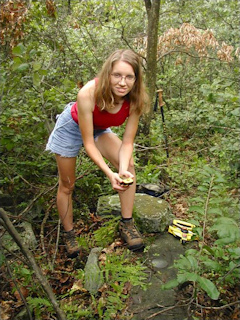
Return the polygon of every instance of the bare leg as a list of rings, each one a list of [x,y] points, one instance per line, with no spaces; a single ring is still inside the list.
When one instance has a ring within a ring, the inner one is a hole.
[[[120,201],[121,205],[121,210],[122,218],[118,225],[120,235],[124,242],[126,242],[128,249],[135,251],[136,250],[143,250],[144,246],[144,243],[141,235],[137,229],[132,218],[133,207],[134,203],[136,186],[136,178],[134,184],[132,185],[126,190],[122,192],[119,192]],[[119,165],[118,155],[121,145],[121,141],[118,137],[111,133],[107,133],[100,136],[96,144],[102,155],[107,159],[118,169]],[[129,164],[128,171],[131,172],[135,177],[135,174],[133,158],[132,157]]]
[[[103,156],[112,163],[114,167],[118,170],[119,165],[118,156],[119,150],[121,146],[121,141],[115,134],[111,133],[107,133],[100,136],[95,144]],[[135,177],[134,182],[127,190],[119,193],[122,214],[123,218],[131,218],[132,216],[136,187],[136,180],[133,157],[129,165],[128,171],[132,173]]]
[[[121,205],[122,215],[123,218],[131,218],[132,216],[133,209],[135,196],[136,188],[136,178],[135,171],[133,163],[133,159],[131,160],[132,164],[129,166],[128,171],[132,173],[134,176],[134,182],[127,190],[123,192],[119,192],[119,196]]]
[[[65,231],[69,231],[73,229],[73,219],[72,198],[72,194],[74,187],[75,181],[75,177],[76,157],[72,158],[62,157],[56,154],[56,159],[58,167],[59,177],[59,185],[57,195],[57,206],[59,214],[63,227]]]

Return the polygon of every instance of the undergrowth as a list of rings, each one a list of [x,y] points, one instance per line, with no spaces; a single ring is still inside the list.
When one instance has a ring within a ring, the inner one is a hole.
[[[227,304],[226,301],[226,292],[234,288],[239,281],[240,277],[239,271],[240,265],[240,237],[238,220],[239,210],[239,205],[238,200],[230,195],[228,191],[228,181],[218,170],[209,166],[205,166],[196,175],[199,180],[199,184],[194,195],[189,198],[189,204],[188,215],[189,221],[196,225],[195,232],[198,238],[198,245],[194,248],[187,249],[184,255],[181,255],[179,259],[175,260],[174,266],[177,270],[177,277],[162,286],[163,289],[168,289],[176,287],[185,283],[191,283],[193,288],[191,301],[198,304],[199,295],[207,294],[210,299],[217,300],[220,306]]]

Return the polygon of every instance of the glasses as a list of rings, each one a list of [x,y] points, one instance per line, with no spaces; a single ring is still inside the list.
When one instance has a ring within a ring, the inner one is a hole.
[[[124,76],[118,73],[115,73],[111,74],[111,75],[116,82],[119,82],[123,80],[121,79],[124,79],[126,83],[133,83],[136,79],[137,78],[133,75],[130,75]]]

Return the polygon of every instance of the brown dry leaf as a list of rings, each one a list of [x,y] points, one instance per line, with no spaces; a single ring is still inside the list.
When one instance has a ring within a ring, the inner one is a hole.
[[[19,288],[20,291],[24,298],[28,298],[27,297],[29,293],[29,290],[27,288],[23,287]],[[15,298],[19,301],[22,301],[22,299],[18,290],[17,289],[14,293]]]
[[[62,274],[61,278],[59,280],[60,283],[62,284],[67,282],[71,276],[71,275],[66,274]]]
[[[14,303],[14,301],[10,300],[8,301],[1,301],[0,316],[1,320],[9,320],[11,318],[12,308],[12,307]]]
[[[90,213],[90,217],[93,222],[100,222],[101,220],[101,218],[97,216],[93,213]]]
[[[8,42],[12,48],[24,37],[24,33],[22,32],[24,28],[23,24],[26,20],[27,15],[28,11],[27,6],[25,2],[21,0],[13,1],[6,1],[0,5],[0,26],[2,30],[3,28],[1,39],[1,44],[4,45]]]
[[[74,282],[73,286],[71,287],[71,291],[76,291],[87,292],[87,291],[84,287],[82,281],[83,280],[76,280],[78,281]]]
[[[98,291],[102,293],[107,290],[108,290],[108,287],[106,283],[104,283],[100,289]]]
[[[194,50],[195,52],[200,58],[203,57],[207,58],[213,49],[220,60],[223,60],[229,62],[233,60],[232,54],[233,52],[233,47],[228,45],[225,43],[219,44],[214,36],[213,31],[208,29],[203,31],[204,30],[199,29],[188,23],[183,23],[179,29],[175,28],[171,28],[166,31],[163,35],[159,36],[157,48],[158,52],[158,57],[160,57],[170,53],[178,48],[178,50],[185,52],[188,50]],[[134,40],[136,47],[140,54],[146,55],[147,43],[147,37],[145,36],[137,38]]]
[[[178,203],[176,204],[175,204],[174,208],[175,214],[177,218],[181,218],[181,217],[186,215],[187,209],[187,207],[182,203]]]
[[[116,240],[118,241],[115,241],[110,245],[108,247],[103,249],[102,252],[108,254],[110,254],[116,251],[115,248],[118,248],[122,246],[123,242],[120,240]]]
[[[100,253],[99,260],[103,265],[105,263],[106,259],[106,255],[107,254],[103,253],[101,255]]]
[[[122,247],[123,243],[123,241],[121,240],[117,240],[112,244],[114,244],[114,248]]]
[[[238,309],[234,310],[234,312],[232,318],[234,320],[239,320],[240,318],[240,310]]]
[[[129,293],[132,287],[131,283],[129,281],[125,283],[122,293],[126,295]]]

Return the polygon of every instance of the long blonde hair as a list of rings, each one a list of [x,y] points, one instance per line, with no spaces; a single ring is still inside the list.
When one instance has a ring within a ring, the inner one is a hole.
[[[114,97],[111,88],[110,81],[110,77],[114,64],[118,61],[122,61],[127,63],[131,65],[135,74],[136,79],[134,84],[131,90],[126,97],[130,104],[130,112],[135,112],[140,115],[144,113],[149,111],[149,100],[143,80],[143,77],[141,63],[139,56],[131,50],[127,49],[119,49],[112,53],[108,58],[103,65],[101,70],[98,75],[98,82],[95,91],[95,99],[96,103],[101,110],[105,110],[107,111],[114,107]]]

